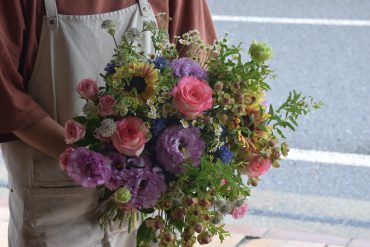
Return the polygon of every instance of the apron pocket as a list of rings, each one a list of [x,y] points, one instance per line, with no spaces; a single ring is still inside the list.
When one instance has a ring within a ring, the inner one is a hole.
[[[58,161],[43,154],[35,150],[34,151],[33,159],[32,174],[32,186],[35,187],[74,187],[79,186],[66,174],[61,170]]]
[[[76,187],[74,188],[32,188],[26,190],[25,200],[23,236],[25,241],[29,247],[34,246],[51,246],[55,247],[64,246],[87,246],[92,243],[99,241],[103,238],[103,232],[100,228],[97,218],[96,211],[98,204],[99,192],[94,188],[88,188]]]

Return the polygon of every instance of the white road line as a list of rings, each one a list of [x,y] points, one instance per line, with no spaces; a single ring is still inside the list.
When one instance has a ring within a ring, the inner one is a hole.
[[[280,24],[306,25],[315,25],[338,26],[347,26],[366,27],[370,27],[370,20],[365,20],[333,19],[321,19],[299,18],[288,18],[266,17],[244,16],[239,16],[217,15],[213,15],[212,18],[214,21],[227,22],[242,22],[257,23]]]
[[[318,163],[325,163],[329,164],[342,165],[362,167],[370,167],[370,155],[357,154],[353,153],[345,153],[325,151],[311,150],[294,149],[290,149],[288,156],[284,159],[289,160],[300,161]],[[4,167],[5,165],[0,152],[0,167]]]
[[[327,151],[308,150],[296,149],[291,149],[286,159],[289,160],[302,161],[320,163],[324,163],[340,165],[358,166],[363,167],[370,167],[370,155],[366,155],[350,153],[329,152]]]

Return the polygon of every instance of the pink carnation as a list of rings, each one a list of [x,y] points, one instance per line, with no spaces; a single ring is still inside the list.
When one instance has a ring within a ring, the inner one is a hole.
[[[102,116],[107,116],[114,115],[115,113],[113,109],[113,108],[116,103],[116,101],[114,97],[110,95],[106,95],[106,96],[101,97],[99,101],[98,108],[98,113]]]
[[[173,102],[178,111],[179,111],[186,117],[190,119],[194,119],[203,112],[211,108],[213,103],[212,94],[212,88],[206,83],[193,76],[184,76],[172,90]]]
[[[65,134],[64,132],[65,138],[65,142],[68,144],[72,144],[82,139],[85,135],[86,130],[84,125],[73,120],[68,120],[65,124],[65,129],[64,127]]]
[[[80,81],[76,87],[76,90],[82,98],[90,100],[94,100],[97,96],[99,92],[98,86],[97,85],[97,81],[90,79],[84,79]]]
[[[270,168],[272,163],[270,159],[264,159],[255,154],[250,156],[252,157],[251,158],[249,164],[244,167],[242,171],[242,172],[246,174],[250,177],[258,177],[266,173],[269,168]]]
[[[144,149],[145,143],[148,142],[148,131],[144,124],[143,120],[139,118],[135,117],[129,117],[124,119],[117,123],[117,127],[116,131],[113,136],[112,139],[113,144],[117,151],[128,156],[140,156],[140,155]]]
[[[230,214],[231,214],[233,218],[237,219],[241,219],[242,218],[247,214],[248,210],[248,204],[244,203],[242,206],[234,208],[231,212]]]

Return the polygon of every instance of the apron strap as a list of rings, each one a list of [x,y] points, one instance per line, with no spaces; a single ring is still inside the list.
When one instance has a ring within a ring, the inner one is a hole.
[[[149,0],[138,0],[139,8],[140,6],[141,13],[143,17],[148,17],[150,14],[150,9],[151,7],[149,2],[147,1]]]
[[[58,16],[57,9],[56,0],[44,0],[46,10],[47,18],[47,25],[49,29],[56,29],[58,26]]]

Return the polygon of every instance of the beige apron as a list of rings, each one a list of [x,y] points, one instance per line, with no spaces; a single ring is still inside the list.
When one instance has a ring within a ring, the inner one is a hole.
[[[113,227],[108,231],[104,232],[100,228],[96,218],[97,203],[99,194],[94,188],[82,188],[77,185],[59,169],[58,162],[35,150],[21,141],[16,141],[2,144],[2,151],[8,171],[10,192],[9,199],[10,216],[9,229],[9,247],[40,247],[44,246],[59,247],[116,246],[125,247],[135,246],[135,233],[127,234],[127,228],[120,229]],[[139,0],[137,4],[121,10],[103,14],[79,16],[62,15],[57,13],[55,0],[45,0],[47,16],[43,20],[42,32],[36,61],[29,86],[29,94],[62,125],[69,119],[81,113],[84,101],[80,99],[75,91],[76,84],[83,78],[95,78],[100,80],[99,75],[112,56],[114,47],[114,43],[112,37],[100,27],[103,20],[110,19],[116,23],[116,39],[120,40],[125,31],[129,28],[135,28],[142,29],[144,21],[149,20],[156,21],[150,5],[146,0]],[[150,52],[152,48],[150,34],[146,33],[143,38],[143,48],[146,53]]]

